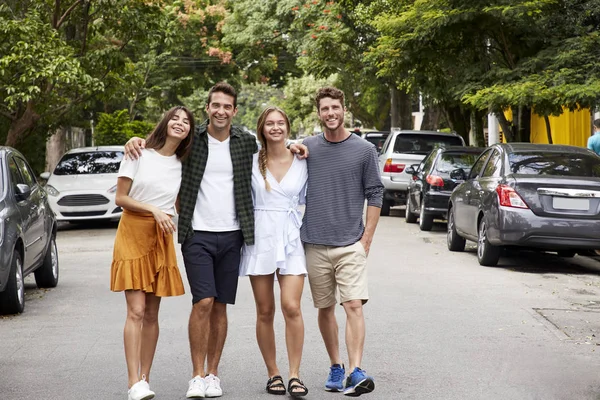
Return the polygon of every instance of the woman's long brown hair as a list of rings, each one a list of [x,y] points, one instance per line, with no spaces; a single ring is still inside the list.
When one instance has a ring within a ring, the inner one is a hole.
[[[290,133],[291,128],[289,119],[286,113],[280,108],[273,106],[269,106],[262,112],[258,119],[257,126],[257,135],[258,139],[261,144],[261,148],[258,155],[259,170],[265,182],[265,187],[267,191],[271,191],[271,186],[267,180],[266,173],[268,163],[267,150],[267,142],[264,133],[264,128],[268,115],[273,112],[279,112],[283,116],[286,123],[287,131],[287,137]]]
[[[158,150],[164,146],[166,142],[168,126],[169,122],[178,111],[183,110],[187,115],[190,127],[187,137],[182,140],[176,150],[175,153],[178,159],[185,159],[191,150],[192,140],[194,134],[195,122],[192,114],[185,106],[175,106],[167,111],[146,140],[146,148]]]

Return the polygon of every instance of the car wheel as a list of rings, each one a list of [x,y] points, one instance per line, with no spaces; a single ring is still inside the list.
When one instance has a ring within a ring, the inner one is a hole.
[[[498,263],[502,249],[501,247],[490,244],[487,237],[487,223],[483,217],[479,225],[478,232],[477,253],[477,257],[480,265],[485,266],[494,266]]]
[[[380,213],[381,216],[389,216],[390,213],[391,201],[384,199],[382,205]]]
[[[454,216],[454,212],[452,208],[448,214],[447,231],[447,244],[448,250],[455,252],[460,252],[464,251],[466,243],[466,239],[463,238],[457,233],[455,223]]]
[[[22,259],[20,253],[14,249],[11,265],[10,273],[5,291],[0,293],[0,314],[13,314],[22,313],[24,309],[24,281]]]
[[[576,255],[576,251],[572,250],[559,250],[561,251],[557,251],[558,256],[560,257],[567,258],[571,258],[575,256]]]
[[[417,217],[411,210],[412,206],[411,205],[410,195],[407,195],[406,207],[405,216],[405,222],[408,223],[416,223],[417,221]]]
[[[35,272],[35,277],[36,283],[39,288],[49,288],[56,287],[58,283],[59,273],[59,266],[58,255],[55,236],[53,235],[48,246],[43,263]]]
[[[429,231],[432,229],[433,225],[433,216],[429,214],[426,213],[425,209],[424,200],[422,200],[421,203],[419,219],[419,226],[421,231]]]

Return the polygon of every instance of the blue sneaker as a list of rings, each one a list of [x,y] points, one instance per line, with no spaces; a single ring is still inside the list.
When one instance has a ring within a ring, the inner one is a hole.
[[[357,397],[363,394],[372,392],[374,390],[375,386],[373,378],[367,375],[365,371],[357,367],[356,367],[348,377],[345,384],[344,395],[355,397]]]
[[[330,372],[327,380],[325,386],[325,390],[333,392],[339,392],[343,390],[344,386],[345,370],[343,365],[335,364],[330,367]]]

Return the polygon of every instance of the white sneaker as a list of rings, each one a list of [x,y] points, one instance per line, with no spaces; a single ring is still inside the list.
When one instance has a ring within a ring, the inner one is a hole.
[[[186,398],[204,398],[206,390],[206,381],[198,375],[193,378],[193,379],[189,381],[189,387],[186,394]]]
[[[210,374],[204,378],[206,384],[206,388],[205,395],[207,398],[218,397],[222,396],[223,392],[220,384],[220,380],[216,375]]]
[[[147,400],[155,398],[155,393],[149,389],[149,385],[147,381],[145,376],[142,376],[142,380],[134,384],[128,391],[128,400]]]

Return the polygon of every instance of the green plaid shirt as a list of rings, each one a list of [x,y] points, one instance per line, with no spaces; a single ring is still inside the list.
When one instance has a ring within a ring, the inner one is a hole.
[[[255,137],[243,131],[238,127],[232,125],[230,139],[230,151],[233,168],[234,194],[237,218],[241,228],[245,244],[250,245],[254,244],[254,211],[251,188],[253,155],[258,150]],[[195,129],[191,153],[182,165],[182,179],[179,196],[178,242],[182,243],[188,238],[193,236],[192,220],[200,186],[207,162],[208,156],[208,136],[207,129],[208,121],[206,121]],[[213,201],[220,201],[218,198]]]

